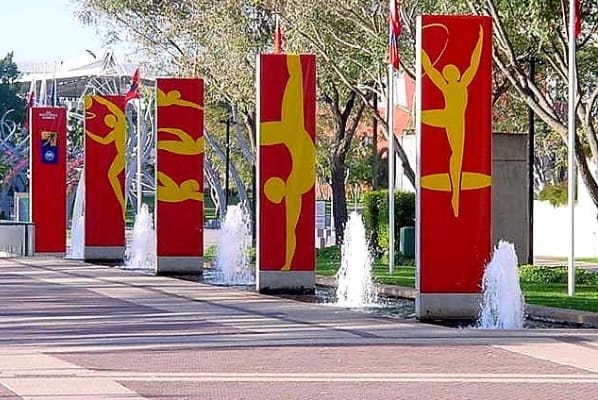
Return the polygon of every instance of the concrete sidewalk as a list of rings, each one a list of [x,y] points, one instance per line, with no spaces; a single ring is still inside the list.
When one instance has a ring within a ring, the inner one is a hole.
[[[28,259],[6,259],[0,260],[0,384],[0,397],[4,399],[219,399],[452,399],[595,399],[598,392],[598,330],[549,330],[493,331],[447,328],[356,312],[330,306],[304,303],[237,290],[64,260],[37,257]]]
[[[543,266],[568,266],[568,259],[564,257],[540,256],[536,256],[534,259],[534,265]],[[596,262],[585,261],[575,260],[574,264],[576,268],[581,268],[593,271],[594,272],[598,272],[598,263]]]

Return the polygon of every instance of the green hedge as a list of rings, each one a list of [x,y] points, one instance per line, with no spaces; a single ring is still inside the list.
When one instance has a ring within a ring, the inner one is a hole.
[[[547,266],[542,266],[524,265],[519,268],[520,281],[527,283],[568,283],[568,272],[567,267],[557,266],[559,267]],[[592,272],[579,267],[577,267],[576,270],[575,279],[577,284],[586,285],[598,285],[598,273]]]
[[[362,196],[364,225],[370,241],[370,245],[377,257],[383,256],[388,247],[388,190],[365,192]],[[405,192],[397,191],[395,194],[395,247],[398,255],[399,243],[398,237],[400,228],[406,226],[414,226],[415,212],[415,194],[410,192]]]

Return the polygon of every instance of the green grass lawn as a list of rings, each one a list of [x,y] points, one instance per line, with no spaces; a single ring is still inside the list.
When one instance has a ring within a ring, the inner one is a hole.
[[[575,296],[569,297],[567,291],[567,284],[559,283],[522,283],[521,287],[524,294],[526,303],[562,308],[598,312],[598,285],[576,285]]]
[[[562,275],[567,273],[565,268],[558,272],[556,268],[548,267],[532,267],[539,273],[529,274],[529,265],[526,279],[522,279],[521,287],[526,303],[562,308],[598,312],[598,278],[590,275],[594,274],[578,268],[577,273],[580,282],[593,282],[590,284],[580,283],[576,285],[575,296],[569,297],[567,293],[567,284]],[[374,274],[374,280],[379,283],[415,288],[415,268],[411,265],[397,266],[392,276],[388,272],[388,265],[377,264],[373,266]],[[316,269],[317,275],[333,276],[340,265],[340,255],[337,247],[318,250]],[[545,282],[546,278],[560,280],[559,283]]]

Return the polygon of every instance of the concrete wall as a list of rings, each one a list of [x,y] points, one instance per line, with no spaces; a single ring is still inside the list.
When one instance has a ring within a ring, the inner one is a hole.
[[[493,218],[493,244],[496,245],[500,239],[513,243],[520,263],[526,263],[528,256],[528,216],[527,135],[521,134],[510,134],[494,133],[493,138],[492,188]]]

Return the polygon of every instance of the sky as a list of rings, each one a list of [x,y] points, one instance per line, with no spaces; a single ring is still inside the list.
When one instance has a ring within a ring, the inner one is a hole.
[[[102,41],[100,36],[96,34],[95,28],[83,25],[74,14],[75,7],[72,3],[73,0],[0,0],[0,57],[4,57],[9,51],[14,51],[14,59],[17,63],[40,62],[54,63],[68,59],[81,54],[87,49],[94,50],[102,47]]]

